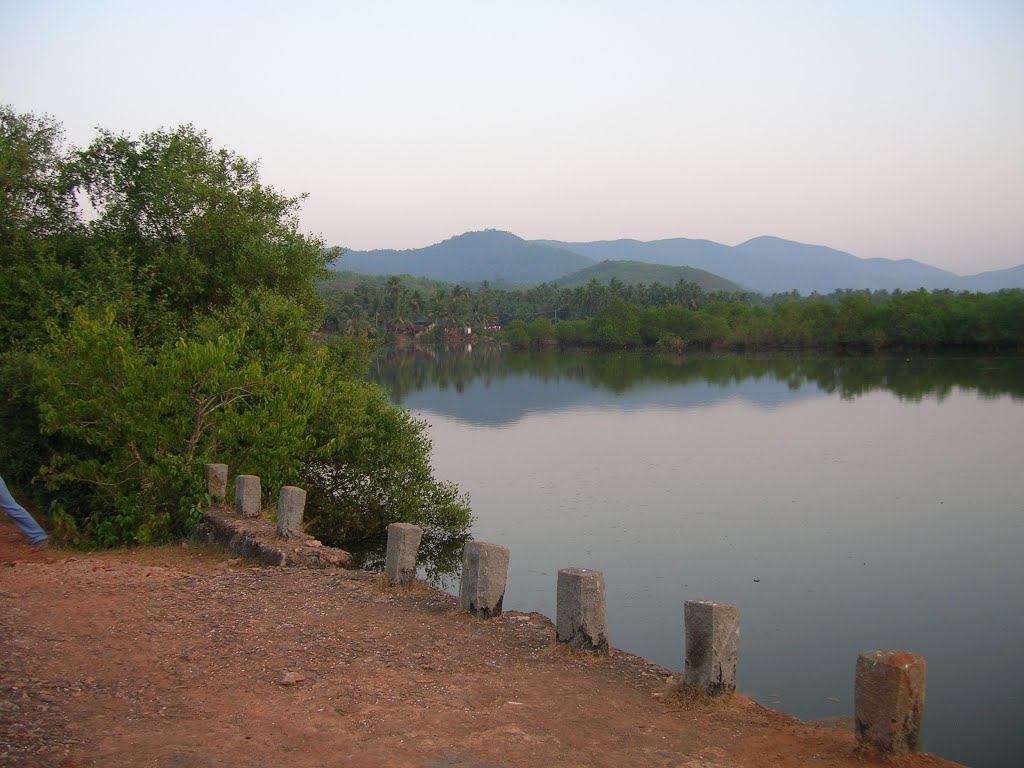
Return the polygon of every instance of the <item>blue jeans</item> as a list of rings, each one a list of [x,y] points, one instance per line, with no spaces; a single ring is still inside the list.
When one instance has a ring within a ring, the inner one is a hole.
[[[15,501],[2,478],[0,476],[0,506],[15,525],[28,540],[30,544],[36,544],[47,539],[47,535],[29,513]]]

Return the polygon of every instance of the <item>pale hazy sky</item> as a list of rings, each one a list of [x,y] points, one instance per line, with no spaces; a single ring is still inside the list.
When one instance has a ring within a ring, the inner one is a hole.
[[[600,2],[238,2],[71,2],[0,0],[0,102],[62,120],[71,142],[86,145],[98,126],[133,134],[192,121],[215,141],[261,163],[263,180],[288,193],[308,192],[303,228],[354,249],[420,247],[471,229],[502,228],[529,239],[705,238],[733,245],[761,233],[830,246],[864,257],[914,258],[964,274],[1024,263],[1024,0]]]

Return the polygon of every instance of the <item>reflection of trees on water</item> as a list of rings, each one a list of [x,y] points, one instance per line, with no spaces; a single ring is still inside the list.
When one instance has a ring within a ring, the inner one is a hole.
[[[371,377],[390,391],[393,401],[399,404],[408,393],[427,389],[454,390],[460,393],[467,384],[481,378],[485,384],[492,379],[504,379],[508,377],[504,364],[505,355],[497,345],[458,346],[456,347],[433,346],[402,349],[387,348],[377,357],[371,372]]]
[[[617,394],[652,385],[697,385],[725,389],[752,382],[783,383],[791,390],[818,391],[851,400],[875,391],[891,392],[902,400],[944,399],[955,390],[974,392],[987,399],[1005,396],[1024,401],[1024,358],[1017,356],[975,357],[837,357],[786,355],[760,356],[699,354],[682,357],[645,352],[515,351],[491,345],[383,350],[373,365],[372,376],[391,391],[393,400],[399,404],[415,393],[442,390],[461,392],[471,384],[488,386],[504,381],[526,378],[551,384],[568,381]],[[436,586],[451,589],[457,586],[463,546],[471,537],[426,530],[421,548],[420,564],[425,563],[428,580]],[[360,567],[383,569],[386,541],[370,542],[363,551],[353,552]],[[509,414],[493,414],[488,407],[488,413],[502,423]],[[523,403],[514,403],[511,419],[518,415]],[[530,400],[532,406],[544,407],[539,400]]]
[[[494,381],[524,376],[544,381],[576,381],[620,394],[638,386],[654,383],[689,384],[703,383],[722,388],[756,380],[784,381],[793,391],[809,385],[849,400],[876,390],[890,392],[902,399],[917,400],[927,397],[945,398],[955,389],[975,392],[984,397],[1008,396],[1024,400],[1024,358],[1017,356],[970,357],[839,357],[784,355],[764,357],[700,354],[683,357],[636,352],[513,351],[490,344],[456,348],[434,347],[410,350],[385,349],[374,363],[373,377],[390,390],[397,404],[412,392],[436,389],[462,391],[470,382],[482,381],[485,386]]]

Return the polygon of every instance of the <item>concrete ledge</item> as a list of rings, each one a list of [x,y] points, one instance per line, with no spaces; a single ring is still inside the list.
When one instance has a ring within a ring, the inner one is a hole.
[[[234,554],[266,565],[277,566],[302,566],[314,568],[352,568],[353,562],[352,554],[336,548],[323,546],[318,540],[303,534],[286,540],[278,537],[275,524],[262,519],[240,518],[231,510],[216,508],[205,511],[200,533],[209,541],[219,543]]]

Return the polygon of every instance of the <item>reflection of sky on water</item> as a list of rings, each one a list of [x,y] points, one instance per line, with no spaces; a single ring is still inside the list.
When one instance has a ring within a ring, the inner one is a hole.
[[[473,536],[510,547],[513,558],[505,607],[554,615],[554,586],[558,567],[590,566],[606,573],[612,643],[679,671],[682,663],[682,601],[708,599],[737,604],[742,616],[740,687],[767,704],[805,718],[852,713],[852,668],[858,652],[886,646],[924,653],[930,666],[924,740],[929,750],[979,766],[1005,764],[1006,755],[1024,752],[1019,724],[1024,713],[1024,667],[1017,656],[1024,630],[1020,553],[1024,548],[1024,501],[1019,482],[1024,407],[1008,398],[988,399],[960,392],[909,404],[881,391],[846,402],[808,385],[792,390],[787,382],[765,377],[720,387],[701,382],[675,386],[658,383],[617,394],[576,381],[517,378],[467,384],[460,395],[454,391],[412,392],[403,404],[430,421],[437,472],[469,492],[479,519]]]

